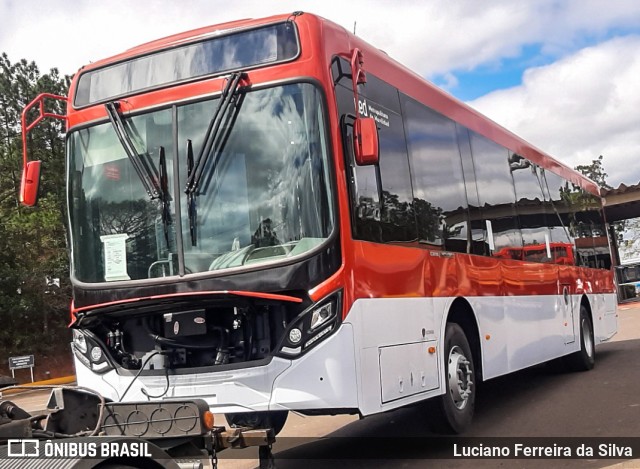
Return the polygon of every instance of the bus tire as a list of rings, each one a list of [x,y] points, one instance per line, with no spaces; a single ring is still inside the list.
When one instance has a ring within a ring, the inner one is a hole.
[[[579,336],[580,334],[580,350],[568,356],[566,362],[570,369],[574,371],[587,371],[593,369],[595,362],[595,346],[593,326],[590,316],[585,306],[581,304],[580,309]]]
[[[456,323],[448,323],[446,327],[444,344],[443,348],[445,365],[445,393],[434,399],[429,407],[432,413],[432,429],[438,433],[447,434],[458,434],[464,432],[470,425],[474,414],[476,390],[474,364],[470,346],[463,329]]]
[[[288,415],[288,411],[262,411],[258,412],[246,412],[229,414],[225,414],[225,417],[229,425],[233,427],[242,427],[266,429],[269,428],[273,429],[275,435],[279,434],[286,422]]]

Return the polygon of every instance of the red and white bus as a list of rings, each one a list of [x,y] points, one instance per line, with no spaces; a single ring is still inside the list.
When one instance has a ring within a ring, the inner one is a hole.
[[[616,296],[598,186],[431,84],[338,25],[314,15],[298,13],[211,26],[154,41],[81,68],[72,81],[67,106],[68,209],[74,296],[72,308],[73,347],[78,382],[116,401],[200,397],[235,424],[281,428],[289,410],[311,414],[357,413],[365,417],[431,398],[425,417],[447,432],[462,432],[473,417],[477,383],[562,356],[576,369],[593,368],[595,347],[616,333]],[[21,199],[34,203],[40,166],[26,159]],[[542,256],[522,256],[537,249]]]

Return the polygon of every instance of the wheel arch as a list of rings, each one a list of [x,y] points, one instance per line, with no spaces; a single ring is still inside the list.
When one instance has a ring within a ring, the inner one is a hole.
[[[446,324],[450,322],[456,323],[461,327],[464,332],[472,352],[476,373],[476,381],[479,382],[483,380],[482,356],[482,352],[479,328],[476,316],[472,307],[465,298],[459,297],[454,300],[449,308],[447,316],[442,326],[444,331],[446,328]]]
[[[594,321],[592,308],[587,296],[583,295],[581,298],[579,312],[573,316],[578,318],[577,327],[577,336],[580,349],[562,358],[568,368],[573,371],[581,372],[591,370],[595,364],[595,343],[596,337],[594,327]]]
[[[591,306],[588,298],[586,294],[582,294],[581,299],[580,305],[583,306],[583,304],[586,308],[591,317],[593,320]]]
[[[595,322],[594,320],[593,313],[589,299],[586,294],[583,294],[581,298],[580,305],[580,307],[584,306],[591,322],[592,329],[595,328]],[[578,318],[578,322],[579,320],[580,311],[579,309],[577,313]],[[595,329],[594,330],[594,335],[595,333]]]

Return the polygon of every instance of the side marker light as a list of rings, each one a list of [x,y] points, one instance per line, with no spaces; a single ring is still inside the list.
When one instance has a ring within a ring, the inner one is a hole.
[[[214,414],[210,411],[205,411],[202,416],[202,418],[203,426],[208,430],[212,430],[214,427]]]

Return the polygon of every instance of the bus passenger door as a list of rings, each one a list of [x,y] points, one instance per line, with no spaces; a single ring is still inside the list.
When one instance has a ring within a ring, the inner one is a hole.
[[[572,295],[570,284],[559,282],[559,300],[560,308],[562,313],[563,329],[564,342],[567,344],[575,342],[574,319],[574,312]]]

